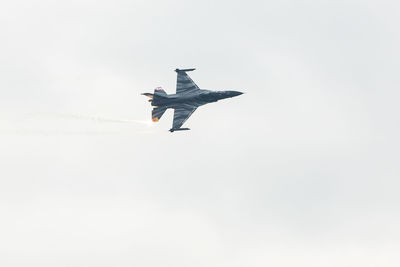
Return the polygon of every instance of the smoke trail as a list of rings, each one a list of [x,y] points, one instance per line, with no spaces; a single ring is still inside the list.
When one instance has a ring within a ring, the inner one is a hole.
[[[76,113],[66,113],[44,112],[38,112],[34,113],[30,113],[15,117],[15,118],[8,121],[8,123],[3,123],[0,129],[0,135],[5,136],[3,135],[9,136],[13,135],[20,136],[28,136],[32,135],[41,136],[68,136],[83,135],[87,136],[106,135],[123,135],[136,133],[141,134],[150,134],[159,133],[160,131],[153,128],[154,123],[151,121],[114,118],[99,116],[93,116]],[[146,129],[134,129],[130,128],[109,130],[101,129],[92,130],[72,129],[59,129],[59,125],[55,127],[52,123],[49,130],[47,122],[45,125],[39,124],[38,125],[36,119],[53,119],[60,121],[59,119],[68,119],[88,121],[93,121],[97,123],[121,123],[128,124],[130,123],[143,125],[147,126]]]
[[[80,131],[66,130],[36,129],[0,129],[0,135],[11,136],[95,136],[112,135],[116,135],[121,134],[120,132],[112,131]]]
[[[148,126],[152,126],[153,122],[150,120],[140,120],[124,119],[108,118],[110,117],[95,116],[85,115],[77,113],[33,113],[29,115],[31,116],[29,117],[51,117],[69,119],[88,120],[97,122],[101,122],[122,123],[135,123],[144,125]]]

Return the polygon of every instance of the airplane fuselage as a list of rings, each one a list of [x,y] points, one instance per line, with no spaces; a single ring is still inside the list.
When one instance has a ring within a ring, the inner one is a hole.
[[[241,92],[235,91],[214,91],[203,89],[194,92],[190,92],[177,94],[163,95],[155,94],[151,102],[152,106],[159,106],[157,107],[165,106],[172,107],[178,105],[187,104],[199,106],[209,103],[215,102],[222,99],[229,98],[242,94]]]

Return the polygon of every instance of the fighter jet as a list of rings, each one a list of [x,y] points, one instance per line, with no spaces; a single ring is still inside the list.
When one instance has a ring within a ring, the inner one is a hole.
[[[234,97],[242,94],[242,92],[234,91],[213,91],[199,88],[188,75],[187,72],[195,70],[194,68],[190,69],[176,69],[177,75],[177,80],[176,93],[168,95],[160,86],[155,89],[153,94],[149,93],[141,94],[151,98],[149,101],[153,107],[152,114],[152,119],[155,123],[159,120],[168,108],[174,109],[174,116],[172,128],[168,131],[172,132],[176,131],[191,130],[188,128],[181,128],[185,122],[197,108],[203,105],[217,101],[222,99]]]

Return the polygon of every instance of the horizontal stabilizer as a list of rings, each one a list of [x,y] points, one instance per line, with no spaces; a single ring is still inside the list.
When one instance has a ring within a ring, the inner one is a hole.
[[[169,131],[171,132],[178,131],[191,130],[188,128],[171,128]]]
[[[144,95],[148,97],[153,98],[153,94],[149,93],[142,93],[142,95]]]
[[[152,114],[152,121],[154,122],[158,122],[159,120],[165,112],[166,111],[166,107],[155,107],[154,109],[153,107]]]
[[[195,69],[196,68],[192,68],[190,69],[176,69],[174,70],[178,73],[179,72],[183,72],[194,71]]]

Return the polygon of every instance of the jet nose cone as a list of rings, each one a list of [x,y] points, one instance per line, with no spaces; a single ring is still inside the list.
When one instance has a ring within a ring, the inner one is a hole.
[[[244,93],[237,91],[228,91],[229,97],[233,97],[238,96]]]

